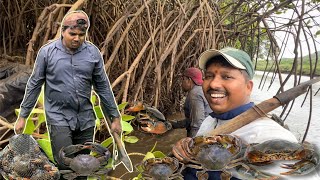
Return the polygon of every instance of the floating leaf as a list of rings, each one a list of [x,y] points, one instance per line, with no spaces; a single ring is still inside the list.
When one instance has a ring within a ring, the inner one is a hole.
[[[135,136],[125,136],[124,138],[124,142],[125,141],[129,143],[136,143],[139,139]]]

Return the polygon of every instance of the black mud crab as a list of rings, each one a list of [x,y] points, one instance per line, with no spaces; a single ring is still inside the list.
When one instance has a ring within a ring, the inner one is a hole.
[[[143,172],[142,173],[144,179],[162,180],[177,179],[183,179],[183,175],[182,177],[181,172],[183,169],[183,164],[179,162],[176,158],[172,157],[165,157],[163,158],[151,158],[146,160],[141,163],[136,165],[136,168],[139,169],[139,165],[141,167]]]
[[[81,144],[68,146],[61,149],[59,154],[60,158],[65,165],[71,169],[69,170],[60,170],[60,173],[64,175],[62,176],[66,179],[74,179],[79,176],[95,176],[99,179],[99,175],[107,175],[110,170],[104,167],[108,162],[108,161],[111,156],[111,154],[109,150],[101,145],[96,143],[95,143],[88,142],[83,145]],[[94,152],[98,154],[97,157],[87,154],[79,154],[73,158],[69,157],[85,149],[89,149]]]
[[[280,175],[302,175],[307,174],[314,170],[319,163],[319,156],[310,145],[306,146],[305,144],[295,143],[284,140],[275,139],[264,142],[260,144],[245,145],[238,137],[230,135],[220,135],[216,136],[206,137],[202,136],[193,138],[186,146],[185,143],[181,142],[182,147],[186,153],[187,157],[183,157],[174,148],[172,153],[179,158],[195,164],[187,164],[186,166],[192,167],[198,169],[204,169],[197,174],[198,178],[203,177],[204,179],[208,176],[204,171],[222,171],[226,177],[231,177],[230,171],[232,170],[240,174],[241,178],[250,179],[276,179],[280,177],[255,170],[252,165],[264,165],[269,164],[276,160],[302,160],[294,164],[285,164],[280,167],[291,169],[291,170]]]
[[[145,132],[153,134],[163,134],[169,130],[173,128],[172,127],[171,123],[166,120],[165,117],[158,109],[144,105],[142,102],[138,102],[137,104],[127,109],[127,112],[134,113],[135,113],[137,124],[138,122],[138,127],[144,131]]]
[[[41,150],[36,141],[30,135],[24,134],[18,134],[20,135],[15,135],[9,140],[9,144],[1,151],[0,156],[0,171],[2,176],[8,179],[18,179],[33,180],[37,179],[48,180],[55,180],[60,178],[60,174],[57,167],[52,164]]]

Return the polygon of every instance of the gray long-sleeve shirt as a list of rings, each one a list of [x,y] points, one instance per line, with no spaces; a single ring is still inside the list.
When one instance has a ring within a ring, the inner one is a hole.
[[[211,110],[205,97],[203,93],[202,86],[199,86],[195,85],[188,93],[184,107],[185,117],[187,122],[186,123],[187,132],[189,137],[194,137],[199,129],[203,121],[209,114],[209,113],[213,111]]]
[[[44,89],[45,97],[45,109],[47,122],[49,125],[68,126],[73,130],[78,127],[82,130],[95,126],[95,117],[92,104],[90,100],[91,94],[92,86],[99,96],[104,114],[112,118],[120,116],[111,87],[109,80],[105,72],[103,60],[99,51],[96,46],[87,41],[82,44],[74,53],[70,53],[62,44],[62,39],[58,39],[44,46],[39,50],[33,72],[28,82],[24,98],[21,107],[20,117],[27,118],[35,105],[41,90],[41,86],[45,83]]]

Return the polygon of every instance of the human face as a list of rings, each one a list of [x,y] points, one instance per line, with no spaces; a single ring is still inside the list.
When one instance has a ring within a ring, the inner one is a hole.
[[[186,76],[183,76],[182,79],[182,90],[185,92],[187,92],[191,90],[192,88],[192,79]]]
[[[234,68],[231,66],[224,66],[219,63],[214,63],[209,65],[206,70],[204,76],[203,88],[204,94],[212,110],[217,114],[221,114],[227,112],[240,106],[246,104],[250,101],[250,95],[252,90],[253,84],[252,80],[247,80],[242,72],[238,69]]]
[[[73,52],[74,51],[78,49],[82,44],[84,42],[86,33],[85,30],[84,30],[80,28],[76,28],[70,29],[72,28],[68,28],[62,32],[63,40],[62,38],[63,44],[68,50],[69,50]]]

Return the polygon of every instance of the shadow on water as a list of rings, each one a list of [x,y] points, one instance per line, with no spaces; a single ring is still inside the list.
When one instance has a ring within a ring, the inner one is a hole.
[[[136,130],[129,135],[131,136],[135,136],[139,138],[139,142],[132,144],[128,143],[124,144],[126,145],[126,149],[128,154],[135,153],[140,153],[145,154],[150,151],[151,151],[155,144],[156,143],[157,143],[154,151],[160,151],[167,155],[171,152],[173,144],[174,144],[179,140],[184,137],[186,137],[186,130],[184,129],[174,129],[169,131],[162,135],[154,135],[141,132],[137,130]],[[124,166],[121,163],[120,165],[116,167],[116,169],[111,172],[110,176],[111,176],[127,180],[136,177],[138,174],[135,168],[134,167],[134,172],[130,173],[127,173],[127,171]],[[133,166],[141,162],[144,157],[145,156],[134,155],[130,155],[130,158],[132,162]],[[184,115],[178,114],[176,114],[166,118],[169,120],[176,119],[182,119]]]

